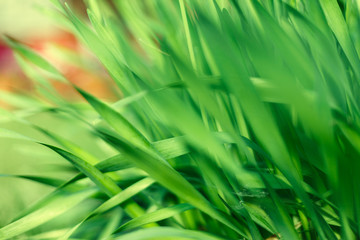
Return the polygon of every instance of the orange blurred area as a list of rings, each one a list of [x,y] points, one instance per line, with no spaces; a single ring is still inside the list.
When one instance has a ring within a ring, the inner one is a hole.
[[[112,81],[105,70],[93,55],[80,44],[73,35],[57,28],[50,23],[44,22],[48,19],[41,17],[38,24],[27,26],[26,32],[16,30],[17,24],[20,26],[23,22],[11,22],[14,28],[9,28],[10,21],[0,18],[0,33],[8,35],[28,46],[51,63],[71,82],[100,98],[110,100],[115,98],[112,85]],[[23,74],[13,55],[12,51],[5,43],[0,40],[0,90],[4,91],[20,93],[35,93],[34,85],[28,77]],[[68,100],[73,101],[79,100],[80,96],[68,84],[62,83],[49,79],[52,84],[63,97]],[[7,9],[0,10],[0,15],[2,12],[8,13],[15,10],[11,9],[17,5],[13,2],[22,2],[18,0],[5,0],[1,5]],[[41,14],[41,12],[34,11],[27,17],[31,17],[35,14]],[[79,5],[80,11],[83,5]],[[42,25],[43,23],[43,31],[40,29]]]
[[[2,43],[0,41],[0,89],[3,90],[16,91],[16,89],[29,89],[30,85],[29,81],[25,79],[25,77],[21,72],[16,63],[12,53],[11,49],[10,49]]]

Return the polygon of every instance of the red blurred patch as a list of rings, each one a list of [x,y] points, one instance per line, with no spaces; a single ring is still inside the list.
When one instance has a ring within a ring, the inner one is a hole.
[[[33,49],[55,66],[67,79],[81,88],[91,93],[100,98],[111,99],[115,97],[109,85],[109,77],[105,70],[100,65],[95,58],[91,57],[91,54],[86,54],[83,49],[80,52],[80,47],[75,37],[71,34],[64,32],[59,32],[58,34],[44,39],[28,39],[27,45]],[[15,92],[31,92],[33,88],[31,83],[21,72],[13,57],[11,49],[0,42],[0,89]],[[94,69],[87,69],[72,65],[66,62],[53,58],[47,51],[47,46],[50,44],[55,44],[69,50],[73,51],[78,54],[85,54],[84,56],[100,66]],[[53,81],[54,86],[65,99],[72,100],[78,100],[82,98],[68,85]]]

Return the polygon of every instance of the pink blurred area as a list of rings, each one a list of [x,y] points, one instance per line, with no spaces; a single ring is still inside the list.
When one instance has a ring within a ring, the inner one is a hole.
[[[42,13],[34,10],[29,13],[29,10],[13,9],[17,7],[16,1],[18,5],[28,1],[39,2],[35,0],[3,0],[0,4],[0,15],[8,14],[9,19],[16,17],[16,15],[21,15],[22,11],[26,11],[27,18],[31,19],[31,23],[23,23],[26,19],[19,20],[14,22],[0,16],[0,34],[4,34],[8,35],[33,49],[51,63],[70,81],[98,97],[106,99],[110,99],[114,98],[114,94],[111,90],[111,82],[108,75],[96,58],[81,45],[72,34],[58,28],[45,16],[41,16]],[[0,40],[0,91],[8,91],[20,93],[30,93],[34,91],[33,83],[23,74],[14,57],[12,51],[4,42]],[[50,79],[55,88],[68,100],[80,100],[79,95],[68,85],[57,82]],[[50,50],[55,48],[63,52],[68,52],[80,59],[85,59],[84,64],[77,65],[63,58],[59,57]],[[78,8],[82,11],[83,5],[78,3]],[[38,18],[37,23],[33,18]],[[85,66],[91,62],[91,66]]]
[[[4,43],[0,42],[0,89],[3,90],[7,90],[14,91],[17,89],[29,89],[30,87],[29,81],[25,79],[25,77],[21,72],[16,63],[13,56],[11,49],[7,47]]]

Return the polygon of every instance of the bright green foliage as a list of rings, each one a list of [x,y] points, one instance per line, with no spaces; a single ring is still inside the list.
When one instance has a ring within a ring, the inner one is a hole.
[[[40,132],[48,138],[41,141],[20,131],[16,132],[0,128],[0,137],[40,143],[44,151],[53,150],[53,156],[59,155],[76,167],[76,173],[68,180],[61,181],[57,178],[16,174],[4,174],[0,176],[27,179],[54,187],[54,192],[21,214],[18,219],[0,229],[0,239],[22,236],[36,239],[42,235],[47,239],[292,239],[360,239],[360,106],[358,102],[360,88],[360,31],[359,27],[360,5],[356,0],[172,0],[140,0],[86,1],[88,19],[76,14],[67,4],[54,0],[53,14],[91,50],[108,71],[123,98],[113,103],[106,103],[80,88],[73,86],[84,99],[86,103],[70,103],[58,96],[41,72],[46,72],[59,80],[64,80],[63,75],[43,58],[29,48],[10,38],[6,40],[24,71],[39,87],[37,96],[22,96],[6,93],[0,95],[18,110],[11,113],[3,111],[4,121],[16,121]],[[94,146],[101,142],[104,154],[102,158],[79,146],[81,138],[67,139],[56,133],[55,129],[46,129],[30,121],[32,115],[48,113],[60,118],[67,117],[78,124],[68,128],[80,126],[87,131]],[[61,214],[85,200],[94,200],[81,218],[61,229],[54,227],[35,228],[53,218],[68,222]],[[102,226],[101,230],[92,230],[94,224]],[[22,111],[31,107],[33,112]]]

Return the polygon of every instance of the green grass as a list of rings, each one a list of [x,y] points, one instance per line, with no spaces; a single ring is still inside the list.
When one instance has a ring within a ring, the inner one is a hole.
[[[192,0],[112,1],[111,5],[104,1],[86,0],[88,18],[81,17],[66,4],[53,0],[54,7],[45,11],[63,27],[71,31],[98,58],[114,81],[113,88],[124,96],[116,102],[106,102],[69,82],[85,101],[76,103],[65,100],[53,88],[49,79],[68,82],[62,73],[35,52],[14,39],[6,38],[24,72],[34,83],[37,91],[31,95],[0,93],[15,110],[1,112],[2,119],[0,136],[21,143],[27,143],[57,162],[72,164],[68,169],[56,167],[58,174],[1,174],[1,178],[20,178],[51,186],[50,193],[21,213],[12,222],[0,228],[0,239],[256,239],[360,239],[360,116],[358,99],[360,82],[360,33],[359,26],[360,6],[357,1],[315,0]],[[42,114],[52,117],[54,124],[42,125],[35,118]],[[61,130],[54,123],[59,120],[66,122]]]

